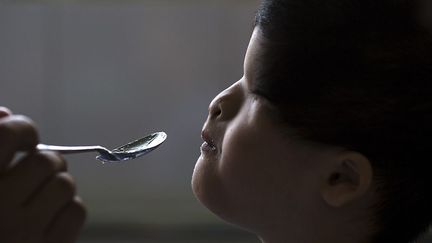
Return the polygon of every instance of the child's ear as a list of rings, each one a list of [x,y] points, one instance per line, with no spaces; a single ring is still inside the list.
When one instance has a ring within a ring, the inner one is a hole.
[[[362,197],[370,188],[373,177],[373,171],[369,160],[361,154],[353,151],[343,151],[330,166],[322,188],[321,189],[321,195],[327,204],[334,207],[342,207]]]

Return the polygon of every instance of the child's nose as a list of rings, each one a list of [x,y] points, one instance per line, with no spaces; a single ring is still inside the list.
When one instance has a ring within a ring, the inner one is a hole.
[[[226,121],[231,119],[235,117],[241,105],[243,99],[242,90],[240,85],[240,81],[238,81],[220,93],[214,98],[210,104],[208,109],[209,113],[209,119],[212,120]]]

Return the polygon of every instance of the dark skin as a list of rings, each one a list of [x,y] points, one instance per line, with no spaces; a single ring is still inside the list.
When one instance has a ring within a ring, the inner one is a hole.
[[[260,238],[262,243],[370,243],[369,237],[374,228],[370,221],[374,213],[369,209],[376,197],[373,189],[372,178],[373,172],[369,160],[360,153],[336,146],[317,143],[286,135],[283,131],[288,129],[272,118],[273,106],[265,98],[255,95],[252,91],[258,75],[269,61],[267,57],[272,57],[278,47],[264,37],[259,27],[255,27],[246,53],[244,65],[244,76],[238,81],[215,97],[209,107],[209,113],[203,129],[204,143],[193,174],[192,187],[197,198],[214,213],[226,221],[244,228],[254,233]],[[207,143],[211,144],[216,148],[208,150]]]
[[[75,185],[72,178],[67,172],[66,161],[59,155],[54,153],[40,152],[34,150],[39,141],[37,131],[32,121],[26,117],[12,114],[7,108],[0,107],[0,225],[0,242],[15,243],[70,243],[74,242],[85,220],[86,212],[81,200],[76,194]],[[17,152],[24,152],[24,156],[18,159],[14,159]]]

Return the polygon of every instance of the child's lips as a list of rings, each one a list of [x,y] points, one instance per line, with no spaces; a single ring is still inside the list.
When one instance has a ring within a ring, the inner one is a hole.
[[[217,146],[216,146],[214,141],[210,135],[209,134],[208,130],[203,130],[201,134],[201,136],[204,141],[204,142],[201,146],[201,151],[204,153],[215,153],[217,150]]]
[[[217,150],[215,146],[206,142],[204,142],[201,146],[201,150],[203,153],[207,153],[214,152]]]

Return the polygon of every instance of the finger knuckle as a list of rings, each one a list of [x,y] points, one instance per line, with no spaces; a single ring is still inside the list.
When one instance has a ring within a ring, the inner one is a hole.
[[[64,159],[59,155],[55,153],[51,152],[37,152],[36,154],[35,152],[33,159],[35,164],[36,162],[38,166],[51,173],[54,173],[60,171],[66,170],[66,163]]]
[[[72,203],[73,209],[75,212],[75,214],[80,221],[85,221],[87,217],[87,210],[85,206],[81,200],[76,197]]]
[[[0,136],[2,139],[15,140],[24,135],[26,139],[30,141],[36,141],[38,136],[36,127],[33,121],[27,117],[20,115],[13,115],[4,119],[0,123]]]
[[[73,178],[67,173],[60,173],[55,176],[54,181],[55,184],[57,189],[62,195],[63,193],[64,197],[73,198],[76,192],[75,184]]]

